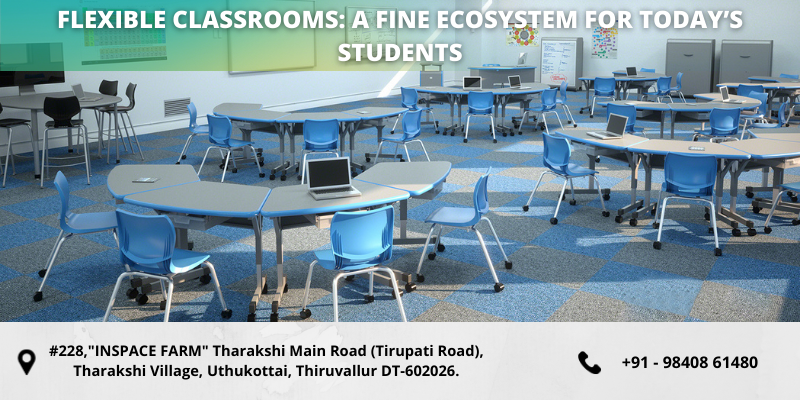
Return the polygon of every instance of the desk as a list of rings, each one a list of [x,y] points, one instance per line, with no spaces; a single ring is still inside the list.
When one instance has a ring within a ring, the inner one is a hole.
[[[64,92],[40,93],[4,97],[0,98],[0,103],[3,107],[10,108],[30,110],[31,129],[32,131],[32,147],[34,167],[34,178],[39,180],[41,171],[40,172],[39,149],[38,116],[39,112],[43,111],[45,97],[52,97],[61,98],[74,96],[74,92],[68,91]],[[92,108],[104,106],[113,106],[116,129],[116,136],[115,140],[116,148],[116,162],[120,163],[119,152],[119,141],[121,133],[118,123],[117,103],[122,101],[121,97],[105,95],[97,93],[87,93],[86,95],[92,97],[101,97],[96,101],[80,101],[81,108]],[[72,137],[68,134],[68,148],[72,148]],[[102,136],[100,136],[98,143],[98,152],[99,152]]]
[[[800,80],[793,78],[776,77],[766,76],[751,76],[747,78],[753,83],[771,82],[788,83],[800,83]]]
[[[123,203],[124,197],[132,194],[139,193],[192,182],[199,182],[200,180],[193,167],[189,165],[120,165],[111,170],[107,178],[107,188],[118,204]],[[151,183],[134,183],[133,180],[145,177],[153,177],[158,178],[158,181]]]
[[[631,83],[637,83],[655,82],[659,77],[666,76],[662,74],[643,72],[639,72],[636,78],[628,77],[627,76],[625,71],[613,71],[614,76],[600,76],[594,77],[586,76],[577,78],[582,83],[586,91],[586,106],[582,107],[579,111],[580,114],[591,109],[591,98],[593,91],[594,80],[597,78],[609,78],[613,77],[616,81],[616,98],[619,100],[625,99],[627,95],[627,91]],[[636,96],[638,100],[640,94]]]
[[[228,117],[232,122],[242,133],[242,140],[248,141],[252,141],[252,132],[256,131],[268,133],[273,133],[278,135],[280,144],[281,161],[279,165],[272,168],[269,176],[270,180],[274,180],[277,174],[281,173],[281,180],[286,180],[286,171],[292,167],[293,161],[289,162],[285,160],[285,133],[276,122],[277,119],[287,115],[288,113],[265,110],[258,108],[251,108],[256,106],[260,107],[260,104],[235,103],[223,103],[214,108],[214,114]],[[245,148],[243,150],[243,157],[248,159],[253,157],[249,153],[249,149]],[[294,155],[294,138],[290,134],[291,147],[292,155]],[[263,150],[258,149],[259,152]]]
[[[479,76],[483,78],[483,86],[487,89],[491,88],[496,84],[508,84],[508,76],[513,75],[519,75],[522,82],[536,82],[535,72],[536,66],[524,66],[491,66],[469,67],[471,77],[472,76]]]
[[[351,160],[352,161],[355,139],[355,134],[358,130],[367,129],[374,127],[377,129],[377,143],[381,143],[383,128],[387,125],[390,118],[400,118],[401,115],[409,110],[404,107],[363,107],[344,111],[344,113],[362,118],[349,133]],[[369,162],[371,157],[375,157],[375,153],[365,153],[366,161]],[[394,156],[387,154],[381,154],[381,158],[394,158]],[[402,159],[402,153],[397,157]],[[363,170],[363,166],[360,168]]]
[[[664,134],[665,117],[667,114],[671,114],[671,103],[661,103],[646,101],[616,100],[618,101],[608,102],[609,104],[626,105],[633,105],[637,111],[643,111],[649,113],[657,113],[660,124],[660,137],[663,138]],[[672,137],[674,137],[674,124],[672,124]],[[646,114],[643,118],[647,118]],[[636,120],[639,120],[638,116]]]

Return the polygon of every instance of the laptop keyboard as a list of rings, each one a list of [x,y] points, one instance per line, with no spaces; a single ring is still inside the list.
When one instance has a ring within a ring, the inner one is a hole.
[[[353,190],[353,189],[354,188],[351,187],[347,188],[330,189],[320,190],[315,190],[313,191],[317,194],[327,194],[336,193],[349,192]]]

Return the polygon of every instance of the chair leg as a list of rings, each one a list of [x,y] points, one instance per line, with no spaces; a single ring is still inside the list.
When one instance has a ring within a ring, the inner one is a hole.
[[[180,164],[193,139],[196,134],[192,133],[191,133],[186,142],[183,148],[176,164]]]
[[[47,262],[43,278],[38,290],[34,296],[34,301],[40,301],[42,297],[43,288],[50,273],[52,269],[55,260],[62,245],[66,240],[72,236],[72,234],[67,234],[62,230],[57,238],[56,243],[51,251],[50,256]]]
[[[377,270],[386,273],[391,281],[394,294],[401,314],[402,322],[407,322],[407,320],[399,290],[395,276],[393,271],[389,268],[385,267],[377,268]],[[370,271],[370,279],[372,282],[372,274]],[[370,283],[370,289],[372,286]]]
[[[42,143],[43,143],[42,151],[41,156],[40,183],[40,187],[44,188],[43,187],[43,182],[46,178],[46,175],[49,179],[49,174],[45,172],[49,172],[49,167],[46,171],[47,161],[48,147],[48,134],[49,130],[45,129]]]
[[[129,113],[125,112],[123,116],[127,116],[129,124],[130,125],[132,134],[137,147],[139,150],[140,156],[142,161],[144,161],[144,159],[139,141],[137,136],[135,132],[133,124],[130,118]]]
[[[430,243],[431,237],[436,226],[434,223],[431,227],[423,248],[421,252],[420,258],[416,272],[417,277],[417,281],[420,281],[420,273],[423,261],[426,254],[429,243]],[[434,252],[434,258],[435,256],[435,250]]]
[[[767,217],[764,228],[766,233],[768,229],[769,224],[777,207],[781,201],[781,196],[787,191],[783,190],[778,193],[777,197],[773,199],[773,204]],[[768,230],[771,231],[771,229]]]
[[[524,211],[527,211],[529,207],[530,203],[531,203],[536,191],[541,183],[543,176],[549,172],[545,171],[541,173],[536,185],[535,186],[525,206],[523,207]]]
[[[603,197],[601,188],[599,182],[598,177],[597,179],[596,175],[592,175],[595,181],[599,197],[601,201],[601,205],[603,210],[603,216],[606,216],[607,210],[605,206],[605,201]]]
[[[12,140],[11,129],[7,129],[8,137],[6,156],[4,164],[3,175],[3,180],[2,187],[5,187],[6,183],[6,177],[7,179],[9,157],[12,155],[11,150],[11,144]],[[12,165],[13,167],[13,163],[12,161]]]
[[[224,312],[228,310],[226,303],[223,296],[216,272],[214,267],[211,263],[206,261],[205,264],[210,268],[211,276],[214,282],[216,291],[220,299],[221,305]]]
[[[558,222],[557,217],[560,207],[562,200],[564,196],[567,183],[567,179],[565,179],[563,186],[562,184],[562,189],[559,196],[557,205],[553,218],[551,218],[550,222],[555,225]]]
[[[259,177],[262,177],[261,163],[260,162],[254,147],[253,145],[249,145],[250,148],[254,158],[254,161],[257,167],[259,173]]]
[[[523,112],[520,119],[520,124],[518,130],[518,135],[521,135],[522,126],[524,121],[525,121],[528,116],[528,112],[527,110]]]
[[[407,143],[404,142],[403,144],[405,151],[407,159],[408,162],[412,162],[409,152],[408,153]]]
[[[666,210],[667,203],[669,199],[669,197],[667,197],[663,199],[663,200],[660,217],[658,232],[656,242],[660,244],[663,226],[663,223]]]
[[[379,162],[380,157],[382,149],[382,145],[386,142],[383,141],[380,141],[378,150],[377,151],[375,159],[375,163]]]
[[[224,182],[225,175],[227,171],[227,167],[230,159],[231,154],[231,150],[229,149],[227,149],[227,153],[224,161],[223,172],[221,180],[221,182]]]
[[[399,142],[397,143],[396,143],[394,155],[393,159],[394,158],[395,160],[398,153],[399,146]]]
[[[495,282],[495,291],[498,292],[502,291],[503,287],[503,283],[500,283],[495,270],[490,256],[484,240],[481,234],[478,230],[473,227],[472,229],[476,234],[480,243],[482,250],[484,254],[490,271]]]
[[[339,315],[338,310],[338,281],[342,274],[340,273],[333,278],[332,285],[333,304],[334,310],[334,322],[338,322]]]
[[[576,204],[577,202],[575,198],[575,192],[573,178],[568,178],[571,190],[571,195],[572,205]]]
[[[560,117],[556,111],[555,110],[551,112],[556,115],[556,116],[560,126],[562,129],[564,128],[561,120]]]
[[[482,217],[481,219],[486,221],[489,225],[490,229],[503,256],[504,260],[507,264],[507,268],[510,269],[510,263],[502,245],[496,232],[491,221],[487,218],[486,217]]]
[[[212,147],[208,147],[206,151],[200,166],[197,171],[198,175],[201,173],[203,166],[208,155],[208,153]]]
[[[106,311],[104,315],[103,322],[107,322],[110,315],[111,310],[114,304],[116,296],[119,290],[122,280],[130,274],[127,273],[122,273],[117,280],[108,305]]]
[[[307,155],[309,154],[304,151],[303,150],[301,169],[302,169],[301,174],[301,184],[306,184],[305,177],[307,166]]]
[[[79,127],[79,138],[82,133],[84,137],[84,152],[85,164],[87,176],[87,185],[91,185],[90,179],[91,173],[90,168],[91,168],[89,152],[88,151],[88,135],[86,131],[81,127]]]
[[[467,114],[467,119],[465,129],[464,143],[467,143],[468,141],[468,136],[470,121],[472,115],[471,114]]]
[[[708,202],[711,204],[710,210],[711,218],[711,222],[713,230],[715,243],[715,256],[721,256],[721,250],[719,244],[717,227],[715,206],[713,200]]]
[[[490,114],[490,119],[492,136],[494,144],[495,143],[497,143],[495,128],[495,123],[493,115]]]
[[[171,308],[171,304],[174,287],[174,283],[172,279],[170,279],[172,278],[168,279],[167,288],[167,294],[165,311],[164,322],[169,322],[169,316]]]
[[[314,266],[317,264],[317,260],[314,260],[309,266],[305,288],[301,312],[302,313],[307,311],[308,298],[312,276]]]
[[[430,159],[425,147],[423,141],[418,139],[417,141],[420,143],[427,160],[428,161],[430,161]]]

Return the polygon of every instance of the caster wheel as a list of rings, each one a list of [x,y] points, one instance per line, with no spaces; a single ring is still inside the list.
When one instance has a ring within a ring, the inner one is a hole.
[[[259,177],[262,178],[263,178],[267,175],[264,173],[259,173]]]
[[[581,110],[579,110],[579,114],[583,114],[583,111]]]
[[[255,322],[255,314],[253,313],[249,314],[248,315],[246,321],[249,322]]]
[[[210,283],[211,279],[210,275],[203,275],[199,277],[199,282],[204,285]]]
[[[658,229],[660,225],[658,222],[653,222],[652,224],[652,228],[654,229]]]
[[[576,200],[570,200],[569,203],[571,206],[575,206],[577,204]]]
[[[510,135],[512,137],[516,136],[515,135],[515,133],[511,132]]]
[[[139,294],[138,289],[136,288],[131,288],[126,291],[126,295],[129,299],[133,299],[137,297]]]
[[[149,299],[147,295],[145,294],[141,294],[137,296],[136,301],[139,305],[143,305],[147,303]]]
[[[46,274],[47,269],[42,269],[38,271],[38,275],[43,278]]]
[[[159,305],[160,310],[165,310],[166,308],[166,300],[162,300]]]
[[[655,216],[656,212],[655,209],[652,209],[649,211],[651,216]]]
[[[298,174],[297,179],[298,180],[302,180],[302,176],[299,176]]]
[[[705,213],[704,215],[704,219],[707,221],[711,220],[710,219],[710,215],[709,213]]]
[[[760,207],[754,207],[756,206],[752,207],[752,208],[753,213],[757,213],[756,214],[760,213],[761,209]]]
[[[766,234],[770,234],[772,232],[772,228],[770,227],[765,227],[764,229],[764,233]]]
[[[529,206],[525,205],[524,207],[523,205],[523,211],[526,212],[529,210]]]
[[[660,250],[661,248],[661,242],[657,241],[655,242],[653,242],[653,248],[657,250]]]
[[[222,164],[220,164],[218,165],[219,169],[223,169],[224,165]]]
[[[722,250],[719,248],[715,248],[714,253],[715,256],[721,256],[722,254]]]
[[[33,301],[36,302],[42,301],[43,295],[41,291],[37,291],[33,297]]]
[[[280,178],[281,181],[286,181],[286,177],[287,179],[286,175],[282,175]]]
[[[182,155],[181,158],[182,159],[186,159],[187,156],[186,155]]]
[[[558,223],[558,219],[556,218],[552,218],[551,217],[550,222],[552,225],[556,225]]]
[[[737,228],[734,228],[732,231],[732,235],[735,237],[737,237],[741,236],[741,230]]]
[[[278,322],[278,315],[277,313],[274,313],[270,314],[270,322]]]
[[[299,173],[300,169],[300,167],[298,166],[295,168],[295,172],[298,173]]]
[[[416,281],[419,283],[421,283],[425,281],[425,278],[423,274],[417,274],[416,277]]]
[[[440,134],[440,130],[439,132],[438,128],[435,132],[436,134]]]
[[[238,173],[238,168],[233,168],[232,171],[232,173]]]
[[[445,245],[441,243],[440,242],[437,246],[437,250],[438,252],[442,252],[445,251]]]
[[[579,126],[577,124],[573,124],[573,127],[576,128]]]
[[[264,162],[262,161],[260,161],[259,164],[260,167],[263,167],[264,166]]]
[[[468,143],[468,139],[463,139],[463,143]]]
[[[416,284],[412,283],[406,283],[405,286],[405,291],[409,293],[410,293],[416,290]]]
[[[499,292],[503,291],[504,287],[505,286],[501,283],[496,283],[494,286],[494,290],[499,293]]]
[[[590,115],[590,118],[593,118],[593,115]]]
[[[602,214],[603,217],[608,217],[610,216],[610,212],[608,211],[603,211]]]
[[[370,303],[374,302],[374,295],[365,295],[364,298],[366,303]]]
[[[428,259],[431,260],[435,260],[436,256],[436,253],[434,252],[432,252],[428,254]]]
[[[789,198],[793,201],[791,202],[797,202],[798,200],[798,196],[792,196]]]
[[[230,309],[226,309],[221,312],[221,317],[224,319],[230,319],[232,315],[232,310]]]
[[[495,139],[494,138],[493,143],[497,143],[497,139]]]
[[[746,194],[745,194],[747,198],[752,198],[754,197],[754,193],[750,192],[746,192]]]
[[[179,161],[178,161],[174,164],[179,165],[182,163]]]
[[[511,261],[505,261],[505,268],[510,270],[511,268],[512,270],[513,264]]]
[[[450,137],[454,136],[455,132],[451,132],[450,136],[452,136]]]
[[[345,278],[346,281],[350,282],[354,281],[355,277],[354,275],[350,275]]]
[[[634,227],[638,225],[638,220],[636,219],[632,219],[629,221],[629,225]]]
[[[621,223],[623,219],[622,216],[618,215],[614,219],[616,223]]]
[[[715,233],[714,232],[713,228],[709,227],[708,229],[708,233],[711,234]]]
[[[603,194],[603,200],[606,201],[610,200],[610,194]]]
[[[748,236],[756,236],[757,232],[756,229],[752,228],[749,228],[747,231]]]
[[[370,162],[371,160],[368,156],[366,159],[366,162]]]
[[[406,160],[402,158],[401,157],[400,162],[405,162]]]
[[[404,293],[402,290],[398,289],[400,297],[401,297],[405,294]],[[392,291],[392,295],[393,299],[396,299],[397,298],[394,292],[395,291]]]
[[[794,219],[791,221],[792,225],[800,225],[800,220],[796,219]]]
[[[284,294],[288,292],[289,291],[288,284],[288,283],[284,285],[283,292]]]
[[[595,162],[598,163],[602,162],[601,161],[601,157],[599,156],[598,156],[595,158]]]
[[[509,135],[507,133],[503,133],[502,135],[503,137],[507,137]],[[495,142],[496,144],[496,141]]]
[[[300,311],[299,315],[301,319],[308,319],[311,315],[311,311],[307,309],[304,309]]]
[[[269,180],[275,180],[276,176],[274,175],[270,175],[269,178]]]

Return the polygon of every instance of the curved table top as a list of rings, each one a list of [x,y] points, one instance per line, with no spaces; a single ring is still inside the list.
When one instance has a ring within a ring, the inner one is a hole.
[[[605,140],[593,137],[587,134],[587,132],[603,129],[590,129],[584,127],[570,128],[558,130],[554,132],[568,139],[582,143],[591,145],[598,148],[602,148],[620,151],[624,151],[629,147],[642,142],[648,141],[648,139],[644,137],[631,134],[624,134],[620,139],[609,139]]]
[[[531,82],[524,82],[520,85],[524,87],[529,87],[529,89],[513,89],[509,87],[499,88],[483,89],[478,92],[490,92],[495,95],[499,95],[503,96],[508,95],[519,95],[539,93],[552,87],[548,84]],[[429,86],[410,86],[419,92],[435,94],[460,95],[467,95],[472,91],[465,90],[461,87]]]
[[[752,156],[747,152],[727,146],[721,143],[658,139],[652,139],[627,147],[628,151],[635,153],[642,153],[660,155],[665,155],[669,153],[698,154],[709,155],[713,155],[719,158],[739,160],[744,160],[748,159]],[[701,148],[703,150],[694,150],[689,148]],[[741,143],[750,141],[748,140]]]
[[[358,117],[364,120],[378,119],[397,116],[408,111],[408,108],[402,107],[363,107],[355,109],[342,111],[343,113]]]
[[[43,110],[44,106],[44,101],[46,97],[62,98],[75,96],[72,91],[65,91],[61,92],[41,93],[28,94],[17,96],[0,97],[0,104],[8,108],[35,110]],[[121,97],[101,94],[99,93],[88,92],[84,95],[88,97],[99,97],[99,99],[94,101],[80,101],[81,108],[90,108],[113,105],[122,101]]]
[[[733,149],[739,150],[750,154],[753,159],[767,159],[800,157],[800,142],[773,140],[760,138],[738,141],[733,141],[720,143]]]
[[[605,104],[630,105],[635,106],[637,110],[664,111],[669,111],[671,108],[670,103],[661,103],[649,101],[622,100],[616,100],[618,101],[605,102]],[[597,104],[604,104],[599,102]]]
[[[742,101],[739,103],[723,103],[722,98],[720,93],[699,93],[694,95],[695,99],[708,100],[708,102],[697,102],[695,107],[701,107],[712,103],[714,108],[733,108],[750,109],[755,108],[761,105],[760,101],[751,97],[735,95],[730,95],[730,99]],[[671,103],[677,105],[682,103]]]
[[[769,81],[757,82],[728,82],[720,83],[715,86],[720,87],[724,87],[724,86],[737,88],[740,85],[746,85],[751,86],[756,85],[760,85],[766,90],[783,90],[790,89],[788,90],[800,89],[800,80],[794,80],[788,81],[781,82],[773,82]]]
[[[360,121],[361,117],[345,113],[346,112],[298,112],[294,113],[289,113],[275,119],[275,122],[280,123],[302,123],[308,120],[326,120],[335,119],[341,122],[353,122]]]
[[[765,76],[752,76],[747,78],[752,81],[763,82],[770,82],[791,83],[800,83],[800,79],[792,78],[777,77]]]
[[[661,77],[669,76],[661,73],[645,72],[639,71],[635,77],[627,77],[627,71],[621,70],[613,71],[612,72],[616,80],[625,81],[654,81]]]
[[[753,128],[749,129],[750,133],[757,138],[797,142],[800,142],[800,127],[796,126],[790,127],[766,128]]]
[[[410,192],[357,180],[353,180],[352,185],[361,192],[361,196],[322,200],[315,200],[308,192],[308,187],[304,185],[280,186],[271,191],[261,209],[261,215],[268,218],[334,213],[338,211],[345,211],[388,204],[410,198]]]
[[[742,104],[728,103],[723,103],[720,101],[713,101],[693,103],[673,102],[675,103],[661,103],[646,101],[621,100],[603,103],[599,102],[597,104],[607,104],[632,105],[638,110],[660,111],[663,112],[667,111],[684,112],[709,112],[715,108],[729,108],[750,109],[758,107],[761,103],[756,100],[742,96],[731,96],[731,98],[742,99]]]
[[[288,113],[259,109],[244,109],[236,110],[230,109],[226,110],[224,109],[217,111],[219,106],[214,109],[215,115],[226,116],[232,120],[251,122],[274,123],[279,118],[288,115]]]
[[[131,204],[162,211],[193,215],[214,216],[230,218],[253,218],[258,215],[270,192],[270,188],[218,182],[198,181],[130,195],[124,197],[124,202]]]
[[[409,192],[411,196],[419,196],[429,191],[439,184],[445,181],[451,170],[451,163],[446,161],[432,161],[430,162],[386,162],[378,163],[359,175],[356,180],[390,187]]]
[[[167,187],[201,181],[191,165],[142,165],[118,165],[112,169],[107,178],[107,187],[112,196],[117,200],[121,200],[126,196],[137,193],[160,189]],[[136,183],[132,181],[140,178],[158,178],[157,182],[149,183]]]

